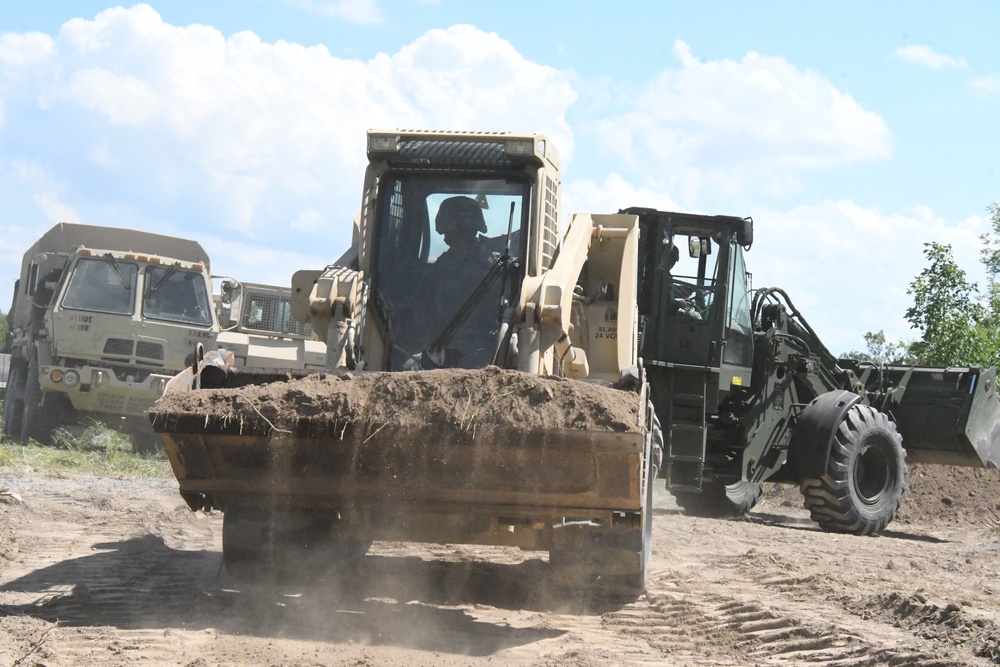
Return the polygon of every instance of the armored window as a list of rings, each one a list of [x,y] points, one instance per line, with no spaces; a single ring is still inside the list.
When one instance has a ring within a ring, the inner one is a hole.
[[[508,248],[511,268],[523,254],[521,230],[529,207],[532,183],[526,178],[452,176],[448,174],[404,173],[383,175],[382,197],[377,206],[375,260],[373,270],[375,294],[389,319],[387,329],[392,337],[391,370],[402,369],[408,360],[417,359],[435,340],[444,346],[448,366],[481,367],[491,363],[502,298],[510,302],[521,277],[501,274],[497,264]]]

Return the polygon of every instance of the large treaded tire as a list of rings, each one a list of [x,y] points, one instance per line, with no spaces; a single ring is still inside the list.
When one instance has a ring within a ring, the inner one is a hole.
[[[20,441],[21,426],[24,408],[24,401],[26,370],[22,364],[18,363],[11,368],[4,400],[3,415],[3,434],[10,440]]]
[[[671,491],[677,505],[688,515],[710,518],[723,518],[743,516],[755,506],[763,492],[763,483],[742,481],[729,485],[713,482],[704,482],[701,493],[675,491]]]
[[[44,445],[49,445],[53,443],[52,434],[61,424],[65,410],[64,397],[58,393],[46,395],[42,390],[39,380],[39,367],[37,358],[33,356],[29,362],[25,384],[23,412],[19,437],[22,444],[27,444],[32,440]],[[46,401],[43,405],[43,396]]]
[[[905,490],[906,463],[902,440],[893,422],[884,414],[869,406],[857,405],[850,409],[837,428],[825,474],[821,477],[804,479],[801,484],[805,505],[814,521],[827,531],[860,535],[877,535],[894,519]]]

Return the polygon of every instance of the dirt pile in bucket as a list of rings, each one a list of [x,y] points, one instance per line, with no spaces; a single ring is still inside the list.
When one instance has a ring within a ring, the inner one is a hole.
[[[566,429],[611,432],[640,432],[638,393],[597,384],[536,376],[494,367],[471,370],[457,369],[388,373],[323,373],[300,378],[231,388],[168,393],[149,411],[156,431],[202,431],[264,435],[276,432],[318,436],[322,435],[371,434],[382,429],[424,431],[439,429],[471,433],[483,429],[514,429],[530,432]]]

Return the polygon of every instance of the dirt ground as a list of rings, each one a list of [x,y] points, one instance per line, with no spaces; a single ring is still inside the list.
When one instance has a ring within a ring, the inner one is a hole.
[[[753,513],[743,520],[712,520],[681,515],[663,490],[657,494],[654,555],[648,593],[629,605],[595,609],[547,596],[545,555],[501,549],[377,543],[352,577],[253,589],[236,586],[221,565],[221,515],[191,512],[180,502],[173,480],[127,481],[96,477],[58,478],[0,472],[0,665],[30,666],[93,665],[297,665],[527,665],[587,667],[593,665],[1000,665],[1000,475],[997,471],[915,466],[902,513],[882,537],[856,537],[823,533],[809,520],[795,488],[775,487]]]

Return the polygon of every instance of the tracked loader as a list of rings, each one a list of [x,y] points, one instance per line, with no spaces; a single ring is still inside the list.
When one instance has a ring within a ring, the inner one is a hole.
[[[325,374],[231,368],[223,352],[207,351],[184,390],[169,391],[149,413],[154,429],[161,433],[182,495],[191,507],[224,510],[223,557],[231,575],[251,579],[302,566],[312,555],[347,568],[376,540],[505,545],[548,552],[553,581],[588,594],[636,596],[644,589],[650,554],[652,485],[660,476],[685,510],[705,514],[736,513],[753,507],[766,481],[800,483],[813,518],[825,529],[863,534],[879,532],[893,519],[905,482],[905,457],[948,464],[995,465],[1000,456],[995,431],[1000,415],[993,369],[894,368],[834,359],[780,289],[752,290],[743,257],[754,241],[752,220],[630,208],[611,215],[571,215],[565,236],[558,235],[560,178],[556,151],[544,136],[485,133],[370,132],[363,201],[351,250],[333,266],[293,276],[294,314],[328,344]]]
[[[558,233],[560,175],[558,153],[545,136],[490,133],[370,132],[363,202],[351,251],[334,266],[293,276],[293,310],[327,345],[327,374],[298,379],[290,372],[263,373],[228,367],[223,357],[208,354],[195,383],[201,390],[169,393],[150,413],[154,428],[161,433],[183,496],[192,507],[224,509],[224,562],[233,575],[251,578],[300,564],[321,542],[343,564],[360,557],[374,539],[502,545],[548,551],[554,575],[568,586],[603,594],[633,596],[643,591],[650,552],[652,483],[658,473],[662,444],[637,354],[637,259],[640,234],[637,215],[576,215],[564,239]]]

